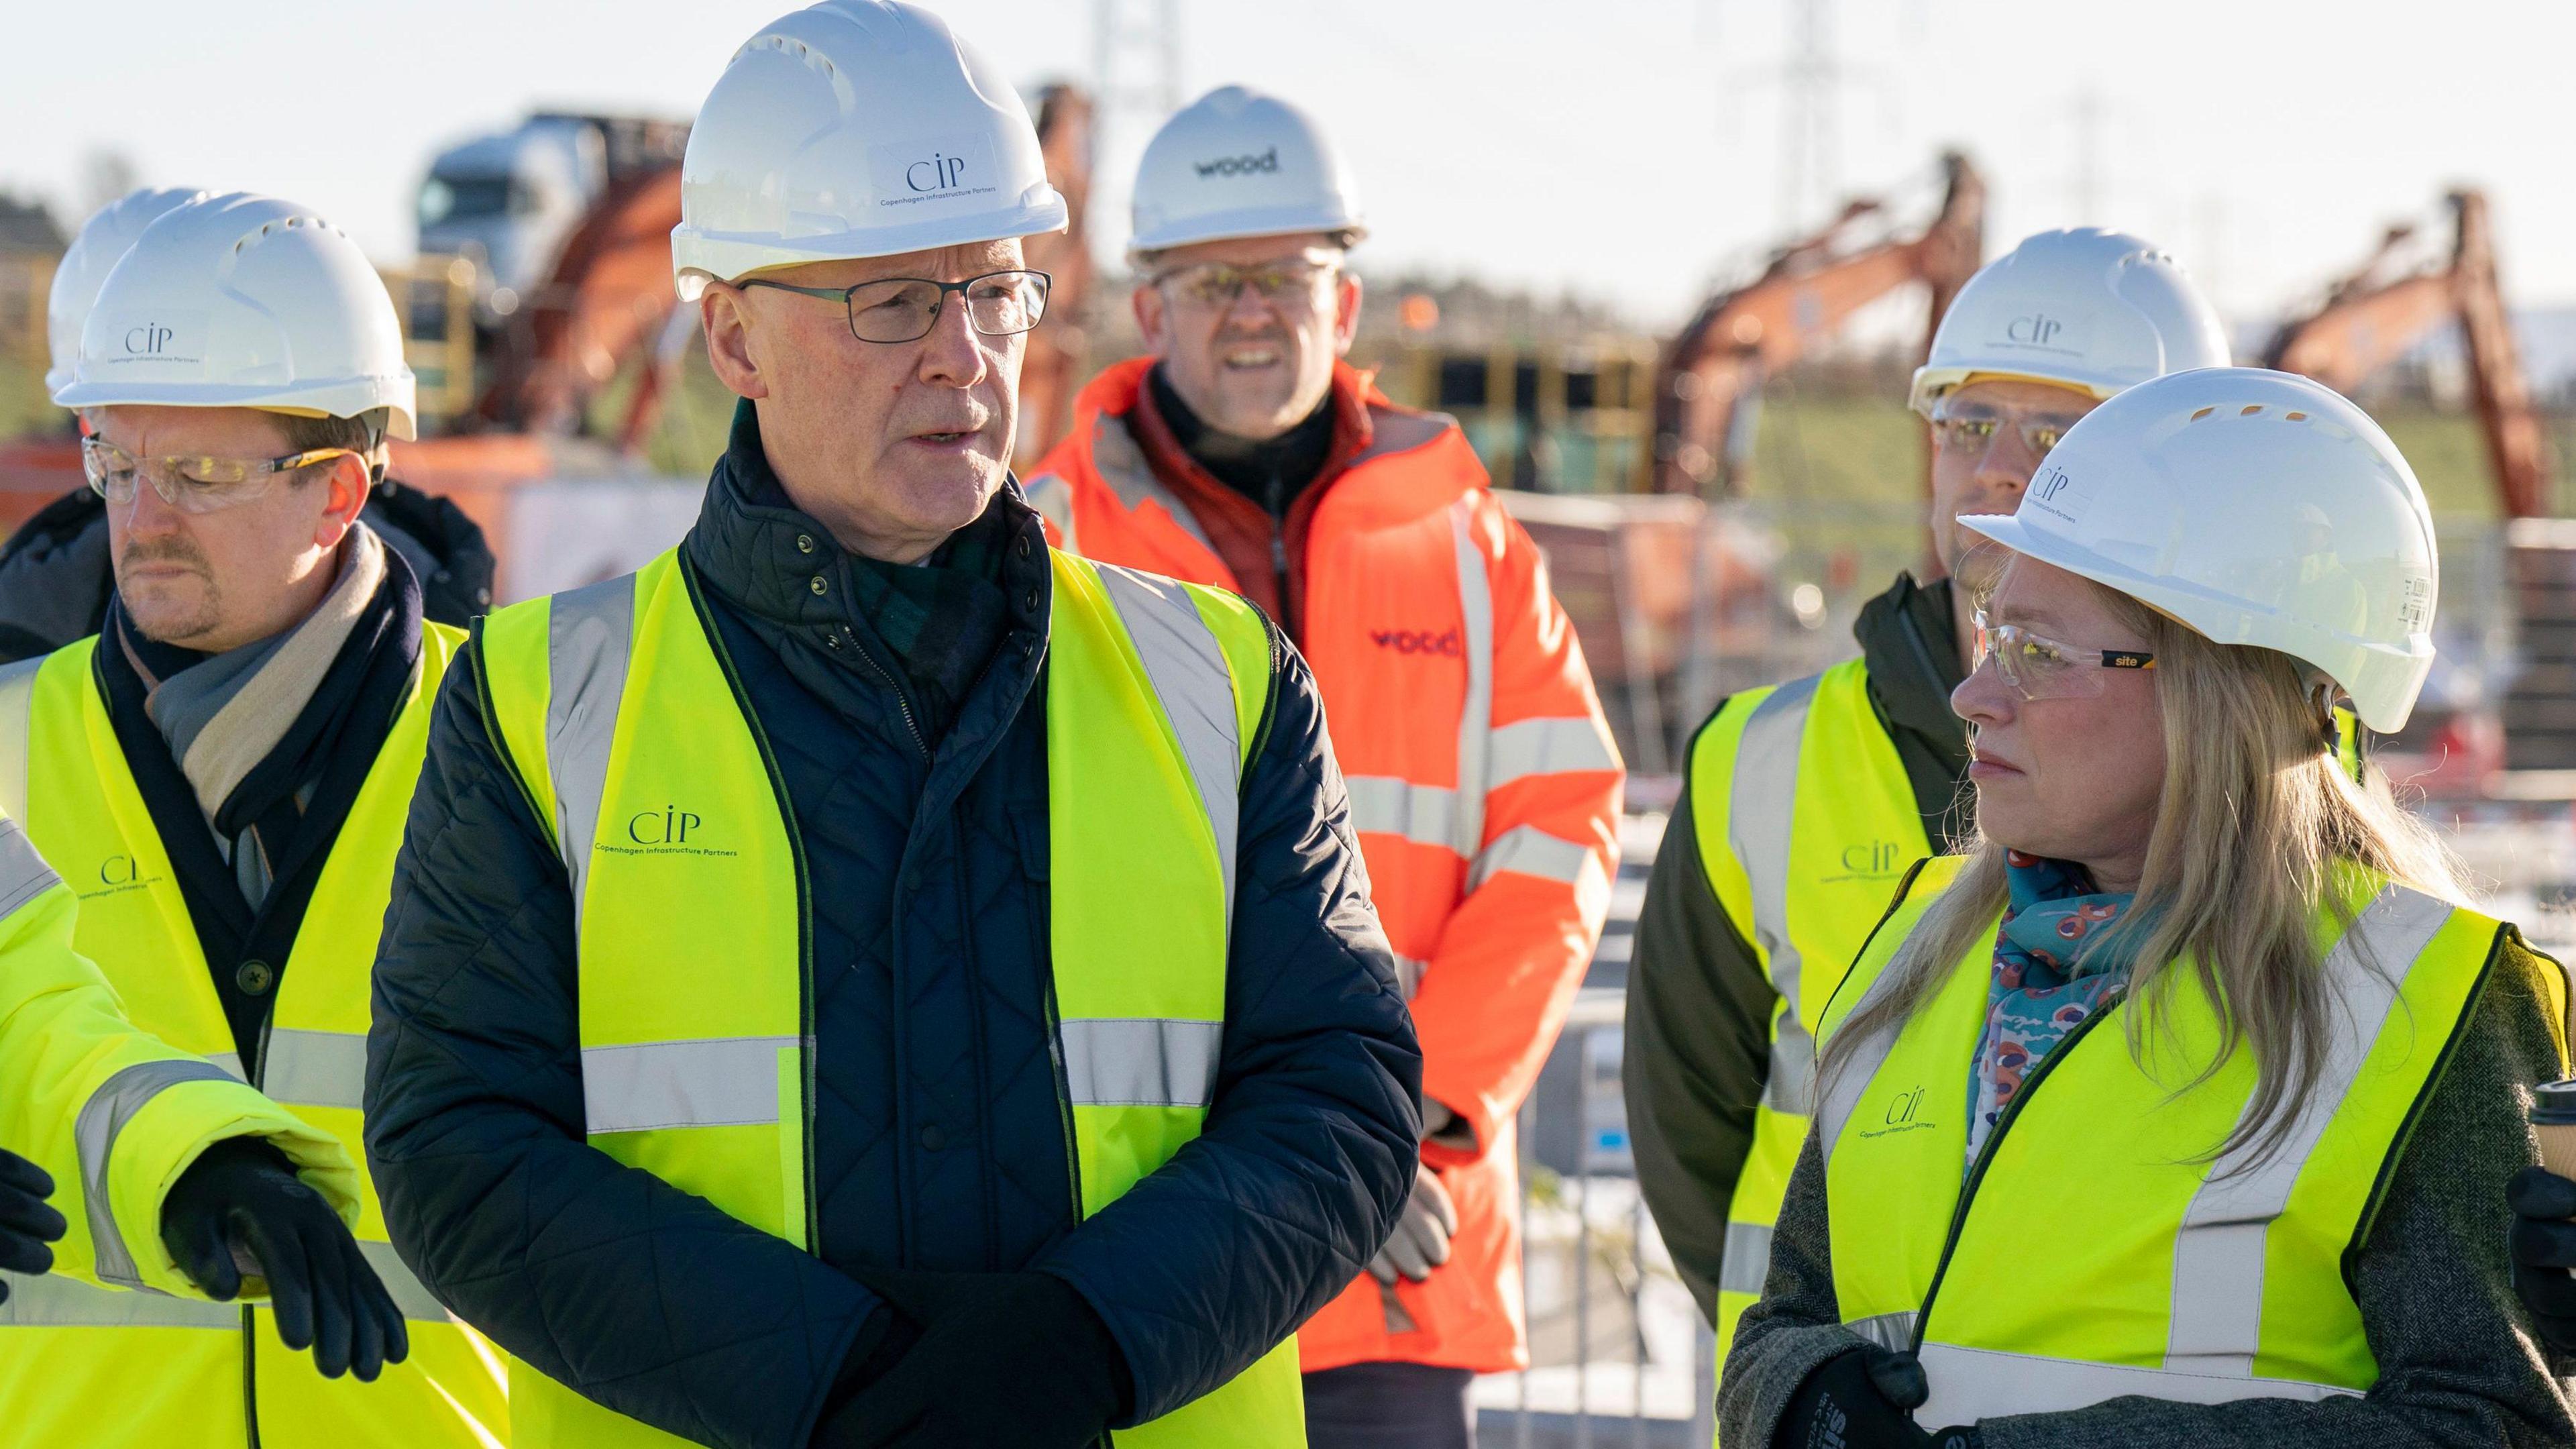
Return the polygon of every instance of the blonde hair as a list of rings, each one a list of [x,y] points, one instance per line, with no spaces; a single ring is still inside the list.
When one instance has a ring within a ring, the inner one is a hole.
[[[2459,866],[2432,830],[2397,805],[2382,778],[2365,787],[2348,774],[2330,747],[2331,729],[2312,671],[2276,650],[2220,644],[2124,595],[2093,585],[2119,619],[2150,638],[2167,766],[2135,903],[2111,931],[2136,933],[2125,1036],[2133,1058],[2168,1025],[2176,969],[2191,970],[2218,1011],[2222,1050],[2184,1089],[2206,1081],[2242,1047],[2254,1055],[2258,1085],[2237,1127],[2209,1155],[2248,1149],[2247,1168],[2277,1150],[2307,1089],[2324,1066],[2332,1001],[2315,932],[2320,906],[2348,925],[2352,908],[2334,886],[2334,871],[2346,862],[2455,903],[2463,898]],[[1964,844],[1971,858],[1902,944],[1887,969],[1891,985],[1837,1028],[1822,1057],[1826,1081],[1850,1067],[1858,1045],[1881,1030],[1900,1026],[1929,1001],[1967,953],[1988,937],[2007,899],[2004,846],[1978,833]],[[2369,963],[2383,972],[2405,963]]]

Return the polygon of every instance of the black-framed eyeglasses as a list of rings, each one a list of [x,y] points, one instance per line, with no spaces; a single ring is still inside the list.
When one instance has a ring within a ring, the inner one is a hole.
[[[989,337],[1022,334],[1034,328],[1043,317],[1051,284],[1050,274],[1033,270],[1005,270],[951,283],[919,278],[881,278],[845,288],[804,287],[756,278],[741,283],[745,288],[764,287],[812,297],[844,301],[853,336],[863,342],[893,344],[919,340],[933,331],[948,293],[963,296],[972,330]]]

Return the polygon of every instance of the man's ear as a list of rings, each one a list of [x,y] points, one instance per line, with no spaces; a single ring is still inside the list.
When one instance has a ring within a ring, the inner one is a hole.
[[[702,330],[711,367],[726,387],[740,397],[759,401],[771,394],[751,346],[750,334],[753,323],[746,295],[739,287],[710,279],[699,300]]]
[[[316,523],[314,541],[317,546],[326,549],[336,548],[363,509],[371,494],[374,474],[368,461],[360,457],[344,455],[333,460],[325,481],[327,493],[323,513]]]
[[[1338,274],[1336,282],[1336,310],[1334,340],[1336,357],[1347,357],[1355,339],[1362,297],[1362,283],[1356,275],[1344,270]]]
[[[1148,354],[1159,355],[1164,352],[1168,340],[1163,330],[1167,317],[1167,302],[1152,283],[1139,283],[1131,294],[1131,307]]]

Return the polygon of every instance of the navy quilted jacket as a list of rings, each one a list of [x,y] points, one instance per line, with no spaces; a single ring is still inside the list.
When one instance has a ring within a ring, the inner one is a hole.
[[[521,1359],[604,1404],[691,1440],[743,1449],[800,1447],[878,1300],[849,1274],[864,1267],[1056,1272],[1084,1294],[1123,1351],[1139,1420],[1168,1412],[1247,1366],[1347,1284],[1384,1239],[1412,1181],[1419,1055],[1372,908],[1310,672],[1275,632],[1272,710],[1245,779],[1228,1017],[1215,1102],[1201,1139],[1095,1219],[1079,1223],[1075,1172],[1047,1030],[1048,848],[1044,714],[1047,565],[1038,523],[1012,490],[996,501],[1019,532],[1001,574],[1012,610],[997,649],[944,732],[923,739],[848,599],[849,568],[822,529],[776,496],[755,448],[735,447],[685,548],[784,780],[810,873],[818,1086],[812,1146],[820,1240],[809,1255],[583,1143],[574,934],[564,871],[485,719],[479,650],[449,673],[399,864],[376,978],[366,1145],[396,1246],[435,1294]]]

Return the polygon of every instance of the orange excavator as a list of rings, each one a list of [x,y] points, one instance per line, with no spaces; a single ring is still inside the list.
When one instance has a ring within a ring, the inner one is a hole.
[[[1764,378],[1780,373],[1865,306],[1910,283],[1928,285],[1932,297],[1924,345],[1952,299],[1981,263],[1986,186],[1967,156],[1954,152],[1942,156],[1944,197],[1934,216],[1910,238],[1889,235],[1886,202],[1854,200],[1830,226],[1779,251],[1756,280],[1710,298],[1664,352],[1655,395],[1655,488],[1661,492],[1724,498],[1740,491],[1751,447],[1755,408]]]
[[[2405,267],[2402,260],[2419,248],[2414,224],[2392,225],[2366,263],[2335,283],[2315,310],[2282,326],[2263,353],[2263,366],[2304,374],[2348,394],[2380,367],[2397,359],[2444,322],[2457,321],[2465,344],[2472,395],[2502,515],[2511,520],[2544,514],[2552,491],[2549,460],[2500,289],[2488,203],[2483,193],[2463,188],[2446,199],[2455,226],[2447,254],[2428,266]]]

